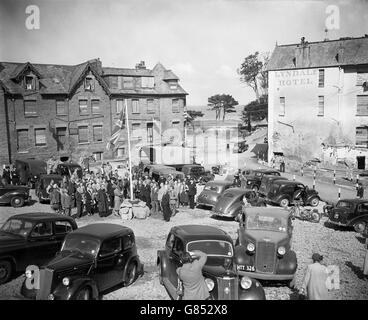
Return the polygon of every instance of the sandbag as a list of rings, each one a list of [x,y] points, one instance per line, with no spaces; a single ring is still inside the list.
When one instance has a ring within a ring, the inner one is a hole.
[[[145,219],[149,216],[150,212],[149,208],[147,206],[143,207],[138,206],[136,207],[137,206],[133,207],[133,214],[135,218],[140,219]]]
[[[126,207],[121,206],[119,211],[120,217],[121,215],[122,220],[131,220],[133,217],[133,213],[132,208]]]

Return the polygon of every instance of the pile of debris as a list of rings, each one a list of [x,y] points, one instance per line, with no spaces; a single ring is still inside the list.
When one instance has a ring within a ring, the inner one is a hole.
[[[133,200],[125,199],[122,203],[120,207],[119,213],[122,219],[125,220],[129,220],[134,218],[141,219],[146,219],[150,214],[150,210],[149,208],[144,201],[138,200]]]

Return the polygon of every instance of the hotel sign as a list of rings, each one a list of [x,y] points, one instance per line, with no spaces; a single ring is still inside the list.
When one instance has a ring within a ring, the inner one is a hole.
[[[279,71],[275,71],[275,77],[277,82],[277,86],[279,87],[300,86],[306,86],[313,85],[317,79],[317,69],[305,69],[303,70],[291,70]]]

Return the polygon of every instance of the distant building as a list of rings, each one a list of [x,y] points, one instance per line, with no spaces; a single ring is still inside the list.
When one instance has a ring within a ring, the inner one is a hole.
[[[269,158],[275,153],[282,153],[286,156],[306,160],[317,157],[324,161],[336,164],[343,158],[349,163],[361,169],[367,168],[368,164],[368,54],[368,36],[358,38],[342,38],[338,40],[329,40],[309,43],[302,38],[302,43],[276,46],[268,64],[269,87],[268,92],[268,124]]]
[[[123,133],[116,151],[107,150],[106,146],[111,136],[113,127],[127,101],[132,144],[149,145],[160,140],[164,134],[158,133],[154,126],[160,126],[160,131],[167,134],[169,128],[181,135],[184,133],[184,110],[187,94],[179,84],[179,77],[159,63],[150,71],[143,62],[138,63],[134,69],[103,67],[99,58],[76,65],[66,65],[0,62],[0,134],[2,138],[0,142],[0,163],[6,163],[23,158],[48,159],[52,154],[58,157],[67,156],[77,161],[81,153],[92,153],[97,160],[121,158],[127,154],[127,136]]]

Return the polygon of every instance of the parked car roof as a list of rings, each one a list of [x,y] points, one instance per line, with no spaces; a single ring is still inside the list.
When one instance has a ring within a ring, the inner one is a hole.
[[[282,180],[277,180],[273,181],[273,183],[278,184],[300,184],[304,185],[303,183],[298,181],[284,180],[280,179]]]
[[[80,228],[76,230],[69,234],[78,235],[84,235],[97,238],[102,241],[108,238],[113,237],[118,235],[122,235],[129,234],[133,233],[132,229],[131,229],[127,227],[116,224],[108,223],[95,223]]]
[[[283,217],[287,218],[290,214],[289,210],[283,208],[275,207],[249,207],[251,208],[247,208],[247,214],[253,215],[258,213],[262,215],[266,215],[276,217]]]
[[[202,225],[179,225],[181,226],[176,226],[171,229],[171,231],[179,235],[182,239],[186,241],[205,240],[224,240],[228,241],[232,243],[231,237],[224,231],[218,228],[210,226]]]
[[[213,185],[216,186],[223,186],[232,185],[233,183],[233,181],[226,180],[222,180],[220,181],[211,181],[207,182],[205,186]]]
[[[68,216],[58,214],[54,213],[38,212],[29,212],[31,213],[26,213],[18,214],[11,216],[9,219],[15,218],[30,221],[52,221],[64,219],[74,221],[74,219]]]
[[[244,194],[251,192],[255,192],[252,190],[236,187],[234,188],[230,188],[225,191],[227,193],[231,192],[232,193],[237,195]]]

